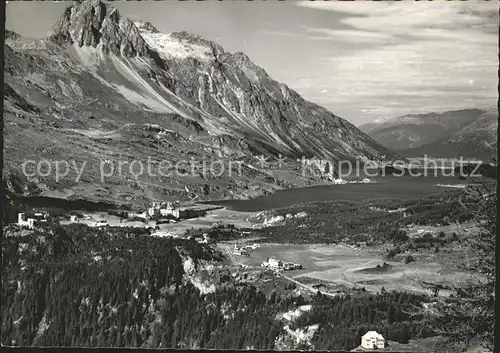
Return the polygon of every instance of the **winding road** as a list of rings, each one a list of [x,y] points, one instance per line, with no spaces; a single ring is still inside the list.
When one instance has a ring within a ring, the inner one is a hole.
[[[314,293],[317,293],[318,291],[322,294],[332,297],[334,297],[338,295],[326,292],[319,291],[319,290],[307,285],[300,282],[291,277],[281,274],[282,277],[292,282],[301,287],[310,291]]]

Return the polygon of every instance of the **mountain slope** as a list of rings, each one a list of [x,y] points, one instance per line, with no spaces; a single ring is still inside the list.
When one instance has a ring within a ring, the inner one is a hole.
[[[408,156],[426,151],[430,151],[440,145],[449,145],[450,152],[445,154],[450,156],[454,154],[452,145],[454,141],[469,140],[476,145],[475,151],[482,151],[480,146],[483,145],[481,136],[486,130],[491,129],[488,133],[494,138],[496,131],[491,125],[494,121],[495,116],[490,112],[477,109],[464,109],[466,110],[451,111],[443,113],[431,113],[425,114],[407,115],[386,120],[374,123],[370,123],[360,126],[360,129],[370,135],[373,139],[387,147],[394,150],[399,151]],[[433,155],[441,153],[441,151],[434,149]],[[495,130],[492,136],[490,132]],[[481,127],[482,123],[486,126]]]
[[[401,153],[409,157],[426,155],[434,157],[458,158],[461,156],[465,158],[478,158],[487,162],[494,156],[496,156],[497,144],[498,113],[494,110],[490,110],[480,115],[476,120],[457,132],[454,133],[448,137],[420,147],[406,150]]]
[[[194,190],[205,198],[250,197],[276,189],[319,182],[303,175],[296,159],[305,156],[332,160],[355,159],[358,155],[377,160],[392,154],[348,122],[317,105],[305,100],[285,85],[277,82],[242,53],[227,54],[222,47],[199,36],[183,32],[162,34],[149,23],[133,22],[121,16],[113,6],[96,1],[70,5],[55,25],[49,38],[37,39],[23,38],[10,34],[5,47],[5,65],[7,93],[5,97],[6,159],[8,169],[18,173],[25,159],[39,160],[49,158],[54,162],[66,157],[78,165],[89,163],[77,183],[74,170],[60,182],[38,176],[28,177],[42,190],[63,189],[70,195],[129,200],[142,197],[148,189],[151,198],[187,196],[185,189]],[[157,163],[166,160],[171,164],[195,160],[199,162],[196,168],[184,167],[192,172],[181,175],[141,175],[135,178],[134,173],[115,173],[103,180],[102,159],[118,163],[119,158],[127,161],[153,159]],[[235,158],[244,162],[243,171],[237,175],[207,175],[200,162],[220,160],[227,163]],[[280,171],[254,169],[248,165],[260,154],[270,157],[287,156],[289,164]]]

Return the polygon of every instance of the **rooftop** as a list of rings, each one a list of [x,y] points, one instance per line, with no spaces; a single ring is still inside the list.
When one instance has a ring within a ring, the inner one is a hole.
[[[384,337],[380,334],[375,331],[369,331],[363,335],[362,338],[371,338],[380,339],[384,339]]]

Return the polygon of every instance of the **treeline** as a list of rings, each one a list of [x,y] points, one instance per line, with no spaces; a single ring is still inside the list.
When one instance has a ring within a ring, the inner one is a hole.
[[[388,250],[387,254],[387,258],[392,258],[397,255],[412,250],[417,251],[421,249],[434,249],[435,254],[439,252],[441,247],[442,247],[453,242],[458,242],[462,241],[454,231],[451,235],[447,235],[442,231],[436,235],[429,232],[424,233],[423,235],[414,237],[411,239],[407,236],[402,235],[399,239],[401,241],[396,242],[394,247]]]
[[[288,310],[305,299],[275,295],[267,296],[253,286],[219,285],[214,293],[202,293],[185,276],[185,257],[189,256],[196,263],[221,260],[221,254],[204,245],[194,241],[151,237],[134,228],[118,228],[96,229],[80,224],[73,224],[66,227],[59,227],[50,232],[35,232],[27,236],[6,238],[3,244],[2,328],[1,339],[3,344],[19,346],[77,346],[96,347],[100,346],[157,348],[162,347],[201,347],[242,349],[248,347],[271,349],[282,325],[273,318],[280,312]]]

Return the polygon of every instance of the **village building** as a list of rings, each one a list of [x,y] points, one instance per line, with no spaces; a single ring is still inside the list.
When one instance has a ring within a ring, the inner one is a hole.
[[[366,334],[361,337],[361,347],[367,349],[377,349],[384,348],[386,343],[386,342],[383,336],[375,331],[368,331]]]
[[[152,217],[160,215],[160,204],[155,202],[153,202],[151,207],[148,210],[148,214],[151,218]]]
[[[239,247],[238,243],[237,245],[236,243],[234,246],[234,251],[233,251],[235,255],[249,256],[249,252],[247,251],[246,247]]]
[[[128,216],[129,219],[138,218],[140,218],[144,220],[148,220],[149,216],[147,212],[144,212],[140,213],[129,213]]]
[[[249,256],[249,255],[248,251],[247,251],[243,249],[237,249],[239,250],[235,250],[234,253],[235,255],[248,256]]]
[[[108,225],[107,221],[105,220],[100,220],[96,223],[96,227],[103,227]]]
[[[24,213],[18,213],[18,224],[21,228],[22,227],[30,229],[33,229],[35,225],[35,219],[33,218],[28,218],[26,214]]]
[[[264,267],[272,268],[276,269],[277,268],[281,268],[283,265],[281,261],[276,259],[270,258],[268,258],[263,264]]]
[[[301,269],[303,265],[299,264],[290,262],[283,262],[279,260],[271,258],[269,258],[261,264],[261,267],[272,269],[287,270]]]
[[[210,239],[207,233],[204,233],[202,236],[202,238],[198,238],[195,240],[199,243],[206,244],[210,241]]]

